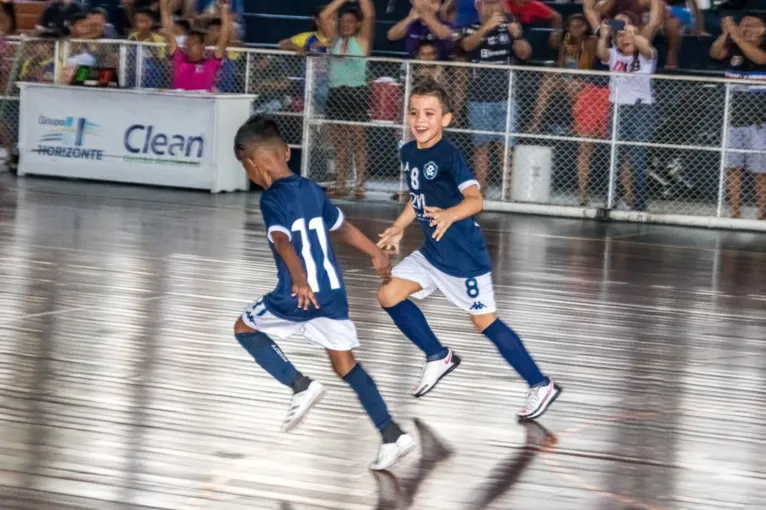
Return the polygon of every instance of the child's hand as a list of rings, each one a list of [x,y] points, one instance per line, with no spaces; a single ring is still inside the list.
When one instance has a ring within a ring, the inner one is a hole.
[[[434,239],[438,242],[443,236],[446,231],[454,222],[454,216],[450,211],[441,209],[437,207],[432,207],[426,206],[424,216],[431,219],[430,224],[431,227],[436,227],[432,237]]]
[[[313,291],[306,280],[298,282],[294,282],[292,288],[292,296],[295,297],[297,296],[298,306],[299,309],[308,310],[310,305],[313,304],[316,309],[320,308],[317,302]]]
[[[384,285],[389,282],[391,278],[391,267],[390,260],[387,254],[383,251],[379,250],[377,254],[372,258],[372,264],[375,269],[377,273],[381,278]]]
[[[395,225],[393,225],[386,229],[383,233],[379,234],[380,240],[377,244],[378,247],[390,254],[399,254],[399,247],[403,234],[403,230]]]

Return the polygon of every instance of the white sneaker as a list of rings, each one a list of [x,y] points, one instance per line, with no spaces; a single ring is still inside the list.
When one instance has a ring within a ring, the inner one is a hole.
[[[417,398],[422,397],[433,389],[441,379],[457,368],[461,362],[460,357],[453,353],[452,349],[448,349],[448,353],[446,357],[440,360],[425,362],[420,383],[413,391],[413,395]]]
[[[563,389],[549,379],[549,384],[535,387],[529,389],[527,395],[525,403],[518,415],[520,420],[532,420],[537,418],[542,415],[553,402],[557,399]]]
[[[416,444],[412,437],[407,434],[402,434],[395,443],[382,443],[375,461],[370,465],[370,469],[376,471],[385,470],[391,467],[401,458],[415,449]]]
[[[320,402],[327,392],[326,388],[320,383],[316,381],[312,381],[307,389],[299,393],[294,394],[289,409],[287,416],[284,421],[282,427],[282,432],[287,432],[293,430],[303,422],[307,414],[314,406]]]

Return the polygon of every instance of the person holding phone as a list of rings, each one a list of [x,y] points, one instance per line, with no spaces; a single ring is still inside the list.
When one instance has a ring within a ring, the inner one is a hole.
[[[467,96],[467,112],[469,127],[474,131],[484,132],[471,135],[476,148],[474,154],[474,171],[482,192],[486,194],[486,186],[489,175],[489,163],[492,148],[497,151],[500,161],[503,161],[502,151],[509,106],[509,86],[510,72],[505,69],[478,67],[472,67]],[[501,65],[515,65],[528,59],[532,51],[529,42],[524,39],[521,26],[512,15],[504,11],[504,3],[500,0],[477,0],[476,5],[479,11],[480,22],[464,28],[459,44],[473,63]],[[516,131],[517,111],[515,102],[511,99],[510,104],[510,132]]]
[[[624,73],[628,76],[611,76],[609,84],[609,102],[618,107],[617,122],[617,141],[642,142],[650,141],[653,125],[653,96],[651,76],[656,70],[657,58],[657,51],[648,39],[639,33],[637,26],[625,24],[623,20],[615,19],[601,24],[597,52],[601,62],[609,66],[609,70],[616,73]],[[647,148],[643,146],[624,146],[619,148],[621,166],[620,177],[625,205],[629,208],[641,211],[647,210],[647,200],[645,186],[647,163]]]

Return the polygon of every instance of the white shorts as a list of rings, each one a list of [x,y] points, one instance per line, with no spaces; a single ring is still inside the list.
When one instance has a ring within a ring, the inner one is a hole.
[[[758,150],[763,152],[752,153],[730,152],[726,152],[726,168],[743,168],[753,173],[762,173],[766,172],[766,125],[759,126],[729,127],[728,140],[728,148],[733,149]]]
[[[481,315],[495,312],[496,308],[491,273],[472,278],[461,278],[448,275],[436,268],[424,257],[420,251],[415,251],[394,267],[392,271],[393,277],[411,281],[418,283],[423,289],[410,296],[419,300],[426,298],[438,289],[444,294],[451,303],[472,315]]]
[[[349,351],[359,346],[355,325],[352,321],[326,318],[322,317],[306,321],[291,321],[280,318],[268,311],[263,304],[262,297],[254,303],[246,308],[241,317],[242,321],[251,328],[279,339],[286,339],[293,335],[302,331],[307,342],[313,345],[327,349],[339,351]]]

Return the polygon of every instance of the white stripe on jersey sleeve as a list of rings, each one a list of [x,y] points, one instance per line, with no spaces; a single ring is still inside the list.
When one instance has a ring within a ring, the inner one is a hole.
[[[479,181],[471,179],[473,180],[468,180],[462,183],[458,186],[459,191],[463,191],[467,188],[474,185],[480,188],[480,186]]]
[[[331,232],[337,230],[341,227],[345,220],[344,214],[340,208],[337,208],[339,214],[337,219],[335,223],[330,229]]]
[[[279,225],[274,225],[269,228],[267,234],[269,241],[273,243],[272,232],[281,232],[288,236],[288,240],[292,240],[292,235],[290,231],[284,227]]]

